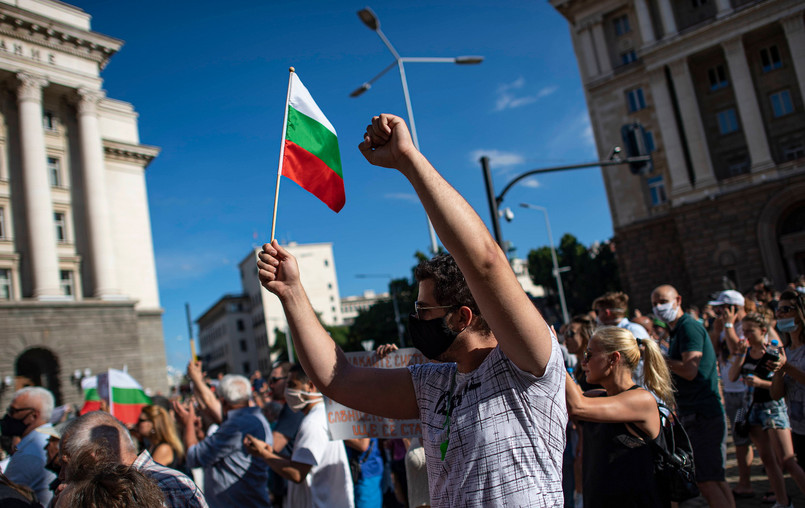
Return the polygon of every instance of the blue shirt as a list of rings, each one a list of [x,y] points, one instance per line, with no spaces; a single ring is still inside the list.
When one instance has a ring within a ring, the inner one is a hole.
[[[248,454],[243,445],[244,435],[249,434],[273,446],[273,441],[269,425],[258,407],[248,407],[228,411],[226,418],[216,432],[189,449],[187,453],[187,467],[201,467],[205,469],[205,494],[207,502],[211,508],[224,508],[235,507],[239,508],[256,507],[264,508],[270,505],[268,487],[268,465],[263,461]]]
[[[49,484],[57,477],[54,473],[44,468],[47,461],[47,454],[45,448],[49,439],[48,435],[33,430],[24,437],[17,446],[17,450],[12,456],[4,473],[12,482],[27,486],[34,491],[39,502],[45,507],[49,504],[53,494],[49,489]],[[50,427],[49,423],[38,428]]]

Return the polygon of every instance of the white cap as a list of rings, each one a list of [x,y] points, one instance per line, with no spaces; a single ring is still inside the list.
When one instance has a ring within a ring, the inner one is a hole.
[[[728,305],[745,306],[745,299],[743,295],[739,292],[735,290],[726,290],[719,293],[719,294],[716,300],[708,302],[708,304],[713,306]]]

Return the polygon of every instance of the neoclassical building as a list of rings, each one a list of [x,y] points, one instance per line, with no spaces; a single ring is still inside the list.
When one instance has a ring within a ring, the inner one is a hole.
[[[757,278],[767,275],[779,289],[805,270],[805,36],[805,2],[795,0],[549,0],[568,21],[600,157],[604,159],[621,140],[621,126],[637,121],[646,128],[648,148],[653,151],[654,170],[645,176],[632,175],[626,166],[603,169],[623,282],[636,307],[649,309],[649,294],[656,284],[666,282],[676,285],[688,303],[700,303],[730,280],[740,289],[747,289]]]
[[[0,351],[0,405],[6,404],[14,389],[31,383],[52,389],[59,404],[81,401],[80,378],[111,368],[126,369],[146,387],[158,392],[167,389],[165,354],[144,170],[160,150],[140,143],[136,113],[130,104],[106,97],[100,72],[123,42],[90,30],[90,15],[80,9],[55,0],[0,0]]]

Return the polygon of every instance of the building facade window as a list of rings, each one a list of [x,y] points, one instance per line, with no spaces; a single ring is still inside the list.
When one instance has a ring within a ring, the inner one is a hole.
[[[6,226],[5,209],[4,207],[0,206],[0,240],[8,238],[7,237]]]
[[[60,270],[60,286],[62,295],[73,298],[75,295],[75,290],[74,275],[73,271],[69,270]]]
[[[620,54],[622,65],[626,65],[630,63],[634,62],[638,59],[637,58],[635,50],[630,50],[626,52]]]
[[[718,65],[709,69],[708,70],[708,75],[710,86],[710,91],[715,91],[721,89],[726,88],[729,84],[726,74],[726,71],[723,65]]]
[[[43,114],[43,126],[45,130],[49,131],[53,131],[57,130],[56,127],[56,119],[54,113],[50,111],[45,111]]]
[[[692,4],[693,7],[696,8],[700,7],[706,4],[707,2],[707,0],[691,0]]]
[[[658,206],[667,202],[667,196],[663,176],[659,174],[659,176],[648,178],[647,182],[652,206]]]
[[[770,99],[772,106],[773,114],[775,118],[787,115],[793,113],[794,109],[789,90],[784,90],[770,95]]]
[[[50,178],[50,183],[52,187],[63,187],[63,182],[60,164],[60,159],[53,157],[47,157],[47,165],[48,171]]]
[[[717,118],[720,134],[724,135],[735,132],[739,130],[737,115],[734,108],[731,108],[717,113]]]
[[[760,55],[763,73],[768,72],[782,67],[782,62],[778,48],[775,44],[771,46],[760,50]]]
[[[635,88],[637,89],[627,90],[626,95],[629,112],[635,112],[646,108],[646,104],[644,94],[642,88]]]
[[[621,36],[631,31],[628,15],[623,15],[614,19],[613,22],[616,36]]]
[[[241,352],[246,352],[248,349],[246,340],[242,339],[239,342]]]
[[[54,222],[56,231],[56,235],[57,243],[67,243],[67,236],[66,217],[65,213],[61,212],[54,212]]]
[[[805,143],[799,143],[784,147],[783,152],[783,156],[785,161],[791,161],[799,159],[805,157]]]
[[[10,300],[12,295],[11,276],[11,269],[0,269],[0,300]]]

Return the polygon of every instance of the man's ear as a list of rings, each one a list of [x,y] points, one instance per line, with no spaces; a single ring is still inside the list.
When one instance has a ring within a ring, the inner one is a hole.
[[[470,325],[473,319],[474,315],[473,311],[467,306],[461,306],[456,314],[458,317],[458,332],[463,331],[466,327]]]

